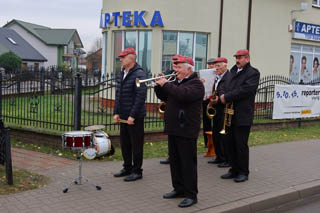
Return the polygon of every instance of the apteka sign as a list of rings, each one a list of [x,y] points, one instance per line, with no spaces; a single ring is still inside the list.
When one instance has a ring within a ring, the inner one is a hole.
[[[296,21],[295,24],[294,38],[303,39],[305,40],[320,41],[320,25],[311,24],[309,23],[300,22]]]
[[[141,26],[146,27],[148,26],[144,16],[145,16],[147,12],[143,10],[144,11],[129,11],[117,12],[107,13],[101,14],[100,21],[100,28],[105,28],[113,26],[119,27],[122,26],[128,27],[137,26],[135,27]],[[164,26],[160,11],[154,11],[151,21],[149,25],[152,27],[158,26],[162,27]]]

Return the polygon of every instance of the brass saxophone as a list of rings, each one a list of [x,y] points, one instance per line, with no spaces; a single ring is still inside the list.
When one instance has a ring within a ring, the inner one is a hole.
[[[234,109],[233,102],[231,103],[227,103],[225,107],[224,114],[224,120],[223,127],[221,131],[218,133],[225,135],[226,133],[226,126],[230,127],[231,125],[232,116],[234,115]]]
[[[206,113],[206,114],[209,119],[213,119],[213,118],[216,114],[216,110],[212,103],[213,102],[209,102],[207,106]],[[214,91],[212,95],[212,99],[215,99],[217,95],[217,84],[215,81],[215,84]]]
[[[160,114],[164,114],[165,110],[166,102],[163,101],[159,104],[158,109],[158,110]]]

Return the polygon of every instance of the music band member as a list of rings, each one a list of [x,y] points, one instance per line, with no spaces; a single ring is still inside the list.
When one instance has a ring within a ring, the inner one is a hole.
[[[208,139],[207,137],[211,137],[204,132],[211,131],[212,129],[212,120],[209,118],[208,117],[206,113],[207,109],[207,107],[210,101],[210,97],[208,97],[205,95],[203,99],[202,108],[203,116],[202,114],[203,125],[203,129],[204,145],[207,149]],[[215,68],[215,64],[213,63],[215,59],[213,58],[209,58],[207,61],[207,65],[208,69],[213,69]],[[201,77],[200,80],[202,80]],[[206,80],[205,78],[204,81]]]
[[[197,195],[198,191],[197,182],[197,138],[199,133],[201,121],[200,115],[203,96],[204,96],[204,86],[197,76],[197,74],[193,72],[193,62],[192,58],[180,56],[176,62],[177,67],[176,68],[177,80],[169,83],[167,79],[163,78],[156,80],[157,86],[155,87],[155,91],[158,98],[166,102],[166,108],[164,117],[165,123],[165,132],[168,136],[168,142],[170,161],[170,167],[173,191],[162,195],[166,199],[182,197],[186,198],[177,206],[182,207],[187,207],[191,206],[197,202]]]
[[[233,103],[234,107],[234,114],[232,117],[231,126],[228,130],[230,139],[227,140],[227,150],[231,166],[230,170],[225,174],[220,177],[223,179],[230,179],[234,178],[234,182],[243,182],[248,180],[249,170],[249,153],[248,140],[251,126],[253,121],[255,96],[259,81],[260,75],[259,71],[250,65],[250,56],[248,50],[238,50],[234,56],[236,59],[236,65],[233,66],[231,70],[231,78],[228,84],[228,91],[221,95],[220,99],[223,104],[229,103]]]
[[[218,167],[221,168],[229,167],[230,166],[225,144],[226,144],[225,139],[226,139],[225,135],[219,134],[222,129],[224,120],[224,111],[225,105],[221,103],[218,97],[225,93],[227,86],[227,84],[231,76],[231,74],[227,68],[227,59],[222,57],[218,57],[214,62],[216,70],[216,74],[217,78],[215,82],[217,86],[217,95],[215,99],[211,99],[212,103],[216,110],[216,114],[213,118],[213,125],[212,132],[213,142],[215,150],[216,156],[215,160],[208,161],[208,163],[218,164]]]
[[[123,70],[118,74],[117,79],[116,93],[114,109],[114,116],[113,118],[115,123],[119,123],[119,119],[127,120],[127,123],[120,123],[120,142],[123,160],[124,160],[123,169],[113,175],[116,177],[128,176],[123,181],[134,181],[142,178],[143,147],[144,143],[144,118],[146,114],[145,102],[147,91],[146,85],[144,83],[139,87],[136,86],[136,78],[142,79],[146,79],[146,72],[136,62],[136,51],[132,48],[126,48],[119,56]]]
[[[172,68],[171,70],[167,70],[164,74],[164,75],[168,75],[174,73],[177,65],[176,66],[175,62],[180,56],[181,55],[177,54],[173,56],[172,59]],[[170,163],[170,159],[168,154],[168,157],[166,159],[162,160],[160,160],[160,164],[168,164]]]

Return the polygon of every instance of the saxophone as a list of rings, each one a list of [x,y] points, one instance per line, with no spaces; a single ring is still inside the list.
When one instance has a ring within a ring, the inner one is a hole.
[[[213,118],[216,114],[216,110],[212,103],[213,102],[209,102],[207,106],[206,115],[207,115],[209,119],[213,119]],[[212,95],[212,99],[215,99],[217,95],[217,84],[215,83],[214,91]]]

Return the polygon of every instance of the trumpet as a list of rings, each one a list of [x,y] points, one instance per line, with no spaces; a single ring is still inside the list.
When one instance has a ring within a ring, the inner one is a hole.
[[[224,115],[224,120],[223,127],[221,131],[218,133],[225,135],[226,133],[226,126],[230,127],[231,125],[232,116],[234,115],[233,102],[231,104],[229,103],[226,104]]]
[[[209,102],[207,106],[206,113],[206,114],[209,119],[213,119],[213,118],[216,114],[216,110],[213,105],[212,102]],[[212,99],[215,99],[217,95],[217,83],[215,83],[215,86],[214,91],[212,95]]]
[[[147,84],[147,82],[152,82],[158,79],[163,78],[168,78],[168,81],[171,82],[175,81],[176,79],[176,73],[172,73],[172,74],[165,75],[152,78],[140,80],[139,78],[136,78],[136,86],[139,87],[140,87],[142,83],[144,83],[148,86],[155,86],[153,85]]]

